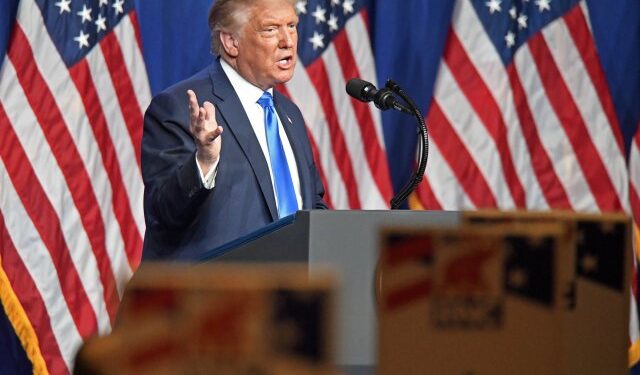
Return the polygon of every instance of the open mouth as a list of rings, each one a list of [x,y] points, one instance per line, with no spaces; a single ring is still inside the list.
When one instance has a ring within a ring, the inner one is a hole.
[[[288,56],[288,57],[283,58],[280,60],[278,60],[277,65],[283,68],[290,68],[293,63],[293,58],[292,56]]]

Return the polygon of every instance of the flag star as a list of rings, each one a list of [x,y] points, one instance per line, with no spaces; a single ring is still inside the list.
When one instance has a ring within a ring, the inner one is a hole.
[[[551,0],[536,0],[536,2],[535,2],[538,7],[539,12],[544,12],[542,11],[546,10],[550,11],[550,4]]]
[[[76,37],[74,37],[74,41],[78,42],[79,44],[78,48],[89,47],[89,43],[88,38],[89,38],[89,34],[86,34],[81,30],[79,35]]]
[[[324,48],[324,41],[323,43],[324,35],[320,34],[316,31],[314,31],[313,37],[309,38],[309,42],[311,42],[315,51],[318,48]]]
[[[497,11],[497,12],[501,12],[501,0],[490,0],[485,3],[486,5],[489,9],[490,14],[492,14]]]
[[[59,14],[63,14],[65,12],[71,12],[70,6],[71,0],[61,0],[54,4],[61,9]]]
[[[338,22],[338,18],[333,14],[331,14],[329,19],[327,23],[329,27],[330,31],[334,32],[338,30],[339,29]]]
[[[528,19],[527,15],[523,14],[519,14],[521,15],[517,18],[518,28],[521,29],[526,29],[527,27],[527,23]]]
[[[515,6],[512,6],[509,11],[509,14],[512,19],[516,19],[517,17],[517,10]]]
[[[99,7],[102,7],[104,5],[108,5],[108,0],[99,0]]]
[[[331,4],[332,6],[336,6],[340,5],[340,1],[342,0],[331,0]]]
[[[124,6],[124,0],[115,0],[115,3],[111,6],[115,9],[116,13],[116,14],[123,13],[124,13],[123,4]]]
[[[92,9],[87,7],[84,3],[82,11],[77,12],[77,15],[81,17],[82,18],[82,22],[84,25],[85,21],[92,21],[91,13]]]
[[[319,24],[323,22],[326,22],[326,10],[319,5],[317,5],[316,9],[312,14],[316,21],[316,24]]]
[[[506,34],[505,38],[505,42],[506,40],[507,47],[513,47],[515,44],[515,34],[511,31],[510,31]]]
[[[301,0],[296,2],[296,10],[298,14],[307,14],[307,8],[306,10],[307,2],[306,0]]]
[[[354,0],[345,0],[343,4],[343,10],[345,15],[349,14],[350,13],[354,13]]]
[[[97,27],[97,31],[98,33],[102,30],[106,31],[107,30],[106,23],[106,18],[102,15],[100,14],[95,22],[95,24]]]
[[[582,258],[581,263],[581,265],[584,272],[588,273],[597,272],[598,266],[598,261],[597,257],[591,254],[587,254]]]

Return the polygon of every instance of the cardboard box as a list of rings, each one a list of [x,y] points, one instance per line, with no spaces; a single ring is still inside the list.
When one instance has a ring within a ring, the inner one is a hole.
[[[90,370],[84,373],[105,374],[194,374],[205,373],[230,374],[333,374],[333,303],[336,281],[330,272],[315,273],[313,278],[308,277],[306,266],[225,265],[213,264],[190,265],[166,264],[143,264],[127,287],[113,335],[89,341],[79,354],[79,364]]]
[[[573,236],[573,250],[575,254],[575,286],[573,304],[563,317],[565,323],[564,350],[566,368],[562,374],[628,374],[628,353],[629,340],[628,335],[632,246],[630,241],[632,237],[630,218],[624,214],[595,214],[568,212],[489,211],[465,212],[463,222],[474,225],[491,226],[499,223],[517,225],[530,225],[538,223],[561,223]]]
[[[565,225],[540,223],[535,225],[495,225],[484,227],[467,225],[455,230],[432,230],[416,231],[390,230],[384,233],[377,283],[379,303],[379,374],[561,374],[568,365],[563,351],[568,328],[564,316],[571,305],[575,274],[574,265],[573,238]]]

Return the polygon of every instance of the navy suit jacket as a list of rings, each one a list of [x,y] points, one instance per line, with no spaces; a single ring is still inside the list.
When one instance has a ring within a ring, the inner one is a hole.
[[[143,255],[144,260],[164,258],[194,260],[207,251],[269,224],[278,218],[276,204],[268,166],[254,131],[237,95],[217,59],[206,69],[158,94],[152,101],[145,114],[142,147],[142,171],[145,187],[144,204],[146,227]],[[274,103],[294,153],[300,180],[303,209],[326,208],[323,186],[314,163],[302,115],[296,105],[274,90]],[[201,105],[207,100],[216,106],[216,121],[224,128],[221,151],[214,188],[210,190],[203,186],[195,159],[195,143],[189,131],[188,89],[194,90]]]

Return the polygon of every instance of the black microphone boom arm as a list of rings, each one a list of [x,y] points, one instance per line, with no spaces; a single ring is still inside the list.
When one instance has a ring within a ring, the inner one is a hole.
[[[419,163],[411,178],[397,194],[392,199],[390,203],[392,209],[398,209],[419,184],[422,180],[427,165],[428,153],[428,129],[422,115],[413,101],[398,84],[391,80],[387,81],[385,87],[379,90],[372,84],[366,81],[356,78],[352,78],[347,83],[346,90],[349,95],[362,102],[373,102],[380,110],[394,109],[411,115],[415,117],[418,123],[419,143]],[[399,95],[406,105],[399,102],[393,93]]]

